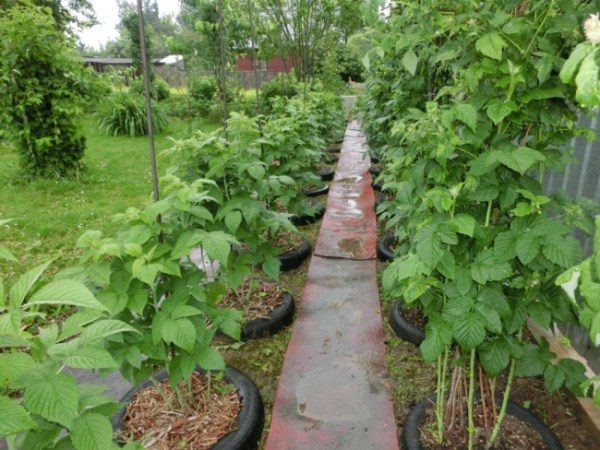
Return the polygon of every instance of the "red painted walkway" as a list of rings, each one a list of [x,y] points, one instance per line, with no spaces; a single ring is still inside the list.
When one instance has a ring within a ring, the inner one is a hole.
[[[386,372],[382,326],[375,263],[376,221],[374,213],[374,199],[364,138],[357,123],[353,121],[347,130],[336,175],[330,191],[327,208],[314,255],[310,264],[307,284],[305,288],[281,375],[266,446],[267,450],[301,449],[305,450],[346,449],[398,449],[397,434],[391,397],[386,386]]]

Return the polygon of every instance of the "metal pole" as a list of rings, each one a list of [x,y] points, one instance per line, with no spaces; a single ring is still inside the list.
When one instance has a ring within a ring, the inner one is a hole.
[[[219,25],[219,51],[220,55],[219,72],[220,84],[222,124],[227,134],[227,123],[228,113],[226,101],[226,91],[225,68],[225,46],[224,31],[223,8],[223,0],[218,0],[217,4]]]
[[[152,103],[150,91],[150,84],[148,63],[146,47],[144,18],[143,15],[142,0],[137,0],[137,15],[140,44],[141,57],[144,82],[144,91],[146,106],[148,137],[148,141],[153,187],[153,198],[156,203],[160,198],[159,193],[157,169],[156,157],[154,141],[154,135],[152,115]],[[160,222],[160,215],[158,219]]]

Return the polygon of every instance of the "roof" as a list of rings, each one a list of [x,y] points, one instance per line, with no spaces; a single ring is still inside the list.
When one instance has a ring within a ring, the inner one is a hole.
[[[84,57],[83,59],[85,63],[93,64],[116,65],[131,65],[134,61],[130,58],[124,58],[102,57]]]
[[[169,55],[159,60],[159,63],[169,65],[173,65],[183,60],[183,56],[181,55]]]

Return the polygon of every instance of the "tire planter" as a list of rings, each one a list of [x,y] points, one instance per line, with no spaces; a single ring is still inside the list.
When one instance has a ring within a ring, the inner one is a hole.
[[[264,425],[264,409],[263,402],[258,389],[254,382],[245,374],[235,368],[228,368],[224,378],[227,382],[235,385],[242,403],[242,408],[239,413],[237,419],[238,428],[222,438],[213,446],[211,450],[252,450],[257,449]],[[154,385],[154,381],[147,379],[139,385],[130,390],[121,400],[121,404],[129,404],[138,392]],[[126,405],[110,420],[115,431],[123,429],[126,410]],[[168,378],[167,370],[162,370],[153,375],[153,380],[162,381]],[[203,370],[197,366],[196,371],[203,374]]]
[[[303,239],[303,240],[299,247],[293,250],[280,254],[278,258],[281,264],[280,271],[288,271],[298,267],[306,259],[311,255],[312,248],[311,244],[307,239]]]
[[[372,163],[377,164],[381,161],[380,160],[379,156],[374,153],[371,153],[370,155],[370,159]]]
[[[293,297],[290,293],[284,291],[282,303],[265,317],[255,319],[244,324],[241,331],[241,339],[245,341],[273,335],[289,325],[293,322],[295,310],[295,305]]]
[[[402,300],[398,300],[392,307],[390,315],[390,326],[398,337],[417,346],[421,344],[425,338],[424,330],[412,324],[404,317],[403,310],[403,306],[404,304]]]
[[[373,176],[377,176],[381,173],[381,169],[373,166],[371,166],[370,168],[369,166],[369,171]]]
[[[373,182],[372,185],[373,189],[378,192],[380,192],[382,189],[382,184],[377,182]]]
[[[412,408],[405,421],[401,439],[401,445],[404,450],[422,450],[420,429],[423,425],[426,418],[427,409],[435,402],[435,395],[424,399]],[[550,450],[564,450],[562,445],[554,433],[532,412],[513,402],[509,401],[507,409],[507,414],[531,426],[541,437]],[[495,400],[499,403],[502,400],[499,398]]]
[[[374,209],[376,213],[380,205],[387,200],[386,196],[379,191],[377,191],[375,197]]]
[[[389,262],[395,260],[395,254],[392,248],[393,243],[394,245],[395,240],[395,236],[391,235],[386,235],[378,240],[377,245],[376,251],[378,259],[383,262]]]
[[[329,190],[329,186],[328,184],[320,188],[308,191],[303,191],[303,194],[308,197],[316,197],[322,195],[327,194]]]
[[[336,172],[332,169],[329,169],[328,171],[321,173],[318,174],[321,180],[324,181],[332,181],[334,177],[335,173]]]
[[[324,216],[326,208],[319,204],[315,206],[318,208],[314,215],[303,214],[299,215],[295,215],[290,218],[290,221],[296,226],[301,226],[310,224],[314,223],[319,220]]]

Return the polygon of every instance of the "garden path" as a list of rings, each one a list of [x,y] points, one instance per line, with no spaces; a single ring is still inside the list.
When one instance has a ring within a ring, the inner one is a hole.
[[[375,198],[368,169],[370,165],[365,139],[358,122],[352,122],[347,128],[335,177],[330,190],[326,212],[309,269],[308,277],[281,375],[266,445],[266,450],[309,449],[398,449],[397,435],[392,402],[387,381],[383,332],[376,275],[375,251],[377,231],[374,210]]]

